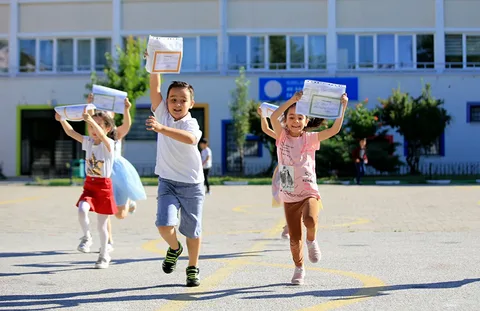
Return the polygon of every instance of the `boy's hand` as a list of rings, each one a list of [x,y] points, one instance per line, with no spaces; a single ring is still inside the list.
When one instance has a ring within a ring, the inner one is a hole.
[[[149,55],[147,51],[147,50],[146,48],[143,55],[143,59],[146,59]]]
[[[298,91],[292,96],[292,100],[293,99],[296,101],[294,102],[298,102],[301,98],[303,95],[303,90],[302,91]]]
[[[58,121],[62,121],[61,117],[56,111],[55,113],[55,120]]]
[[[348,104],[348,98],[346,93],[344,93],[341,98],[341,103],[343,106],[343,108],[346,108]]]
[[[87,122],[92,121],[93,119],[91,115],[87,112],[85,113],[83,113],[83,119]]]
[[[128,96],[127,99],[126,97],[124,101],[125,107],[125,109],[129,110],[130,109],[132,105],[129,101]]]
[[[89,104],[93,103],[94,97],[93,93],[91,93],[88,95],[87,102]]]
[[[159,132],[163,129],[163,125],[157,122],[156,118],[153,116],[149,116],[148,120],[147,118],[145,125],[146,123],[147,130],[152,131]]]

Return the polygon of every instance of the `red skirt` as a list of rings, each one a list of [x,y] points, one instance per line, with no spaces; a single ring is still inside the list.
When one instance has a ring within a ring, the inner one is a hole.
[[[82,194],[77,202],[77,208],[82,200],[90,204],[90,210],[99,214],[110,215],[117,213],[117,208],[114,197],[113,190],[112,182],[110,178],[103,178],[93,177],[87,176],[84,185],[83,193]]]

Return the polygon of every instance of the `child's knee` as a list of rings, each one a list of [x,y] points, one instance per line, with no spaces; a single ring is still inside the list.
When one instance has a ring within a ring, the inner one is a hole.
[[[305,215],[303,220],[306,228],[315,228],[315,227],[317,224],[317,219],[314,219],[316,218],[309,215]]]
[[[172,234],[174,231],[175,226],[157,226],[157,228],[159,232],[162,236],[165,235]]]

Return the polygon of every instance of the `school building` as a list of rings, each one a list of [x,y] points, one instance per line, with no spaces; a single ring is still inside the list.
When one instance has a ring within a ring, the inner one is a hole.
[[[420,94],[422,83],[431,83],[434,95],[445,100],[445,107],[453,117],[453,122],[424,160],[435,162],[476,162],[480,157],[479,129],[480,123],[480,92],[478,75],[480,66],[480,1],[462,0],[157,0],[0,0],[0,162],[6,176],[31,175],[35,170],[46,171],[54,175],[63,171],[68,161],[82,157],[81,146],[67,137],[53,117],[53,106],[84,103],[85,86],[93,70],[101,71],[105,63],[104,53],[111,51],[128,36],[180,36],[184,38],[184,56],[181,75],[165,75],[165,89],[171,80],[186,80],[195,87],[197,104],[192,112],[199,122],[206,137],[210,140],[216,174],[228,175],[237,169],[238,151],[233,140],[229,104],[239,67],[245,66],[250,80],[250,97],[259,101],[284,101],[309,78],[346,84],[351,104],[369,97],[370,106],[377,104],[377,98],[386,98],[396,87],[415,95]],[[150,113],[148,95],[138,100],[135,121],[125,143],[125,156],[144,174],[152,174],[155,160],[155,135],[145,130],[144,121]],[[269,155],[257,138],[249,134],[246,148],[247,172],[258,171],[269,164]],[[71,122],[78,131],[85,132],[83,122]],[[403,142],[403,138],[395,133],[395,141]],[[403,157],[404,148],[397,150]]]

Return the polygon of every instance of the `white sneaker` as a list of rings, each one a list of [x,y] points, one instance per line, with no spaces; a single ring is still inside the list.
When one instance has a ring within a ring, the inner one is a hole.
[[[295,285],[303,285],[304,283],[305,273],[306,275],[304,267],[295,267],[294,274],[292,278],[291,283]]]
[[[105,269],[109,267],[109,263],[111,260],[112,259],[108,256],[109,257],[102,257],[102,255],[99,255],[99,257],[96,263],[95,264],[95,268],[98,269]]]
[[[109,243],[108,242],[106,249],[107,253],[113,252],[114,250],[113,244]],[[101,247],[99,250],[99,253],[101,253]]]
[[[79,245],[77,248],[78,251],[85,253],[89,253],[90,251],[90,247],[92,246],[93,242],[93,241],[92,237],[83,236]]]
[[[312,241],[308,241],[307,239],[307,245],[309,258],[310,262],[315,263],[317,263],[321,258],[321,253],[320,249],[316,240]]]
[[[281,238],[284,239],[289,240],[290,238],[289,232],[288,225],[285,225],[283,228],[282,235],[281,233]]]
[[[129,203],[129,213],[132,214],[136,211],[136,208],[137,206],[135,201],[130,200]]]

